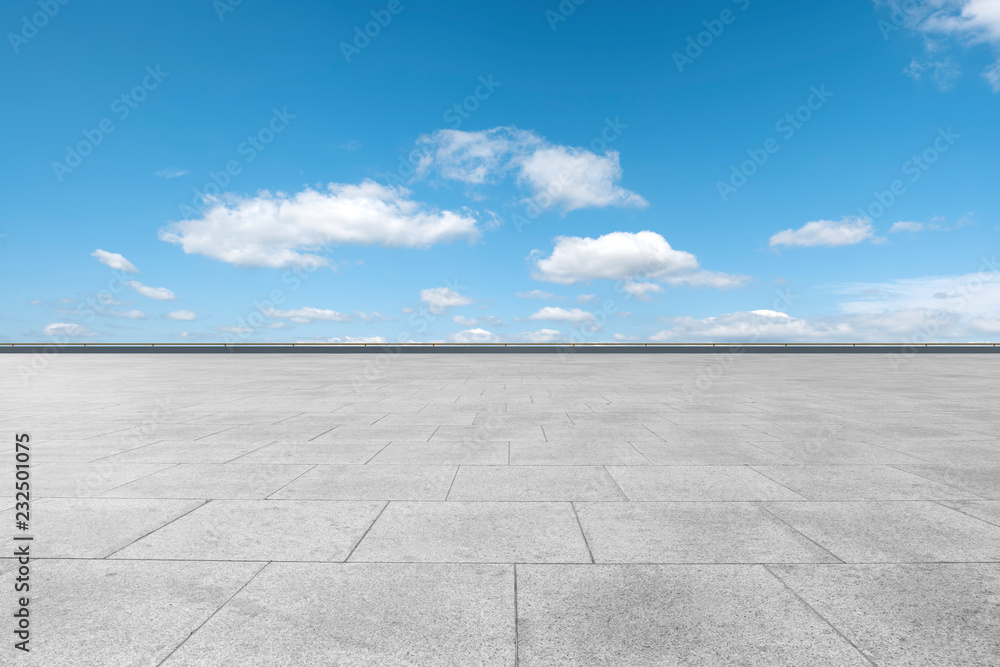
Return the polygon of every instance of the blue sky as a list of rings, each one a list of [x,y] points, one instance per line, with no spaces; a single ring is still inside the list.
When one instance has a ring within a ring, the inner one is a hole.
[[[14,0],[1,9],[5,146],[0,167],[7,200],[0,220],[1,340],[17,342],[330,341],[995,341],[1000,333],[1000,282],[995,261],[1000,222],[996,180],[1000,167],[1000,0],[797,2],[521,2],[517,3],[186,1],[141,3]]]

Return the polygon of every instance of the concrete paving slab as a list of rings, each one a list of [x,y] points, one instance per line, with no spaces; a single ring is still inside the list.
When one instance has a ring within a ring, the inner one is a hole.
[[[419,665],[429,667],[514,666],[515,660],[514,597],[513,567],[501,565],[379,564],[292,564],[272,563],[166,661],[163,666],[270,667],[274,665],[333,665],[352,667]]]
[[[789,459],[761,448],[754,443],[742,442],[716,443],[706,442],[696,443],[670,442],[633,442],[633,446],[639,451],[654,465],[677,466],[697,466],[714,465],[729,466],[773,464],[788,463]]]
[[[939,501],[940,504],[964,513],[987,522],[995,526],[1000,527],[1000,501]]]
[[[1000,528],[933,502],[925,501],[864,501],[854,502],[764,503],[767,509],[846,562],[1000,562]]]
[[[507,463],[509,456],[509,445],[505,442],[473,442],[439,441],[430,442],[414,441],[393,441],[374,456],[369,463],[373,465],[387,464],[404,465],[499,465]]]
[[[206,443],[198,441],[176,441],[166,440],[111,456],[107,456],[107,460],[119,463],[199,463],[206,464],[227,462],[260,448],[262,444],[235,444]]]
[[[361,441],[357,442],[279,441],[254,450],[231,461],[229,463],[286,464],[325,464],[329,465],[344,464],[365,464],[388,444],[388,441]]]
[[[90,462],[125,453],[145,446],[145,444],[123,443],[104,443],[100,441],[78,440],[40,440],[32,443],[31,456],[32,462],[36,464],[67,462]]]
[[[607,501],[626,500],[624,496],[607,470],[599,466],[465,466],[460,468],[448,495],[448,500],[471,501]]]
[[[803,496],[745,466],[609,466],[608,470],[630,501],[745,501],[768,500],[804,500]]]
[[[41,464],[33,470],[31,487],[34,498],[53,497],[86,497],[95,496],[122,485],[163,470],[175,464],[153,464],[119,463],[108,460],[89,463],[67,462]]]
[[[442,426],[434,431],[430,439],[431,442],[442,441],[479,442],[485,441],[502,442],[513,440],[545,442],[545,434],[540,424],[524,425],[508,425],[500,424],[495,421],[488,420],[479,425],[469,426]]]
[[[776,566],[768,567],[825,619],[835,626],[876,665],[890,667],[921,665],[945,665],[957,667],[995,665],[1000,647],[1000,565],[984,564],[894,565]]]
[[[5,665],[29,665],[39,667],[155,667],[246,584],[262,566],[254,563],[156,562],[91,560],[41,560],[33,564],[31,575],[31,608],[32,629],[30,653],[14,655],[12,646],[6,642],[0,655],[11,658]],[[4,590],[11,590],[13,574],[0,577]]]
[[[414,441],[427,441],[439,427],[435,425],[387,425],[383,426],[376,423],[371,425],[341,426],[315,437],[314,441],[321,442]]]
[[[913,441],[905,440],[899,442],[887,443],[883,446],[928,462],[957,465],[969,464],[976,465],[1000,465],[1000,445],[987,441],[964,440],[944,441]]]
[[[404,466],[382,465],[321,465],[315,467],[270,496],[274,499],[355,500],[445,500],[458,469],[455,465],[416,465]]]
[[[804,665],[838,667],[870,665],[855,649],[761,566],[596,565],[517,565],[519,664],[525,667],[617,665],[643,667],[671,665],[800,667]]]
[[[1000,500],[1000,465],[899,465],[895,467],[922,477],[958,488],[974,494],[985,499]]]
[[[650,465],[649,461],[641,454],[637,448],[627,443],[604,443],[591,441],[582,443],[552,442],[515,442],[510,442],[510,465],[515,466],[527,465],[582,466],[627,465]]]
[[[797,440],[793,441],[756,441],[752,444],[762,449],[784,458],[786,463],[811,464],[904,464],[925,463],[925,460],[900,452],[875,445],[860,442],[814,441]],[[750,465],[764,465],[768,462],[754,462]]]
[[[310,469],[309,465],[276,465],[232,463],[228,464],[179,464],[108,491],[101,497],[130,498],[182,498],[205,499],[238,499],[265,498]]]
[[[199,506],[202,502],[188,500],[77,498],[43,498],[32,502],[29,533],[35,537],[31,553],[38,558],[103,558]],[[14,510],[2,512],[3,525],[14,526]]]
[[[955,487],[929,480],[886,465],[808,465],[754,466],[755,470],[811,500],[923,500],[972,498],[976,496]]]
[[[583,530],[595,561],[601,563],[726,563],[835,562],[835,557],[755,504],[734,502],[694,502],[594,503],[582,502],[575,504]]]
[[[504,563],[527,562],[591,562],[590,557],[571,504],[551,502],[390,502],[350,557],[350,562],[481,562]]]
[[[307,561],[341,562],[346,558],[385,506],[385,502],[313,501],[285,500],[220,500],[210,502],[114,554],[113,558],[198,560]]]

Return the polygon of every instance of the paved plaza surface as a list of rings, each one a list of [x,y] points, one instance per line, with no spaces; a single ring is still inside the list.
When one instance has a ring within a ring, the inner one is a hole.
[[[42,362],[28,354],[0,355],[2,522],[3,665],[130,666],[256,665],[419,666],[935,666],[1000,664],[1000,361],[995,355],[960,354],[720,354],[61,354]],[[14,651],[14,432],[31,434],[31,653]]]

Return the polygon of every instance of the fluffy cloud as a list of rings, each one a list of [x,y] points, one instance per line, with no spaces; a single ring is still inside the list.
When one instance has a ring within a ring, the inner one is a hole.
[[[420,294],[420,298],[427,306],[430,313],[435,314],[441,314],[451,307],[464,306],[474,303],[473,299],[460,295],[450,288],[444,287],[423,289]]]
[[[410,192],[404,188],[385,186],[366,180],[358,185],[330,184],[325,191],[307,189],[292,196],[282,193],[262,192],[251,198],[230,195],[213,201],[201,218],[176,222],[159,231],[159,239],[182,246],[185,253],[202,255],[241,266],[262,266],[276,268],[291,266],[324,266],[329,261],[316,253],[333,244],[345,243],[399,247],[426,247],[459,239],[476,240],[479,235],[475,219],[468,214],[449,211],[428,210],[409,198]]]
[[[124,272],[134,274],[139,272],[137,268],[128,260],[120,254],[105,251],[97,248],[91,255],[110,268]]]
[[[550,299],[560,299],[564,297],[558,297],[550,292],[536,289],[524,292],[519,292],[514,295],[518,298],[547,300]]]
[[[639,300],[650,300],[646,293],[657,293],[663,291],[662,287],[658,284],[646,282],[627,282],[622,285],[622,289],[627,293]]]
[[[467,329],[455,334],[451,334],[449,337],[450,342],[463,343],[482,343],[495,342],[499,340],[497,336],[489,331],[479,328]]]
[[[737,286],[746,281],[748,277],[700,271],[697,258],[691,253],[673,249],[661,235],[651,231],[643,231],[638,233],[614,232],[597,238],[581,237],[556,237],[554,250],[549,257],[541,258],[538,251],[534,251],[535,265],[533,275],[535,279],[567,285],[594,279],[625,281],[623,289],[646,293],[654,289],[634,286],[654,280],[680,286]]]
[[[73,338],[92,337],[97,335],[96,332],[84,326],[71,323],[50,323],[44,327],[43,334],[51,338]]]
[[[523,332],[518,337],[519,341],[539,343],[547,343],[565,340],[565,338],[560,331],[552,329],[542,329],[532,332]]]
[[[146,314],[139,310],[135,309],[123,311],[112,309],[105,309],[99,312],[103,315],[120,319],[146,319]]]
[[[902,279],[886,283],[854,283],[834,286],[833,293],[848,297],[839,303],[839,314],[813,318],[797,318],[776,310],[761,310],[733,313],[700,319],[684,317],[668,320],[670,327],[653,335],[649,340],[675,342],[698,341],[725,342],[882,342],[911,343],[959,341],[969,342],[994,340],[1000,331],[1000,266],[991,260],[984,262],[979,272],[966,275]]]
[[[154,172],[156,176],[166,179],[171,179],[183,176],[189,173],[188,170],[173,168],[167,168]]]
[[[594,207],[622,206],[643,207],[648,204],[641,196],[618,185],[622,175],[618,152],[610,150],[601,155],[587,149],[553,144],[532,132],[510,127],[499,127],[488,130],[473,132],[442,130],[419,138],[417,142],[426,156],[418,167],[418,176],[435,169],[443,178],[475,185],[495,182],[510,174],[514,175],[518,184],[530,192],[532,202],[541,209],[560,208],[565,211]]]
[[[875,0],[876,4],[886,7],[889,15],[879,23],[884,37],[903,27],[920,32],[926,39],[926,52],[923,57],[915,59],[905,71],[916,78],[929,71],[937,83],[945,88],[959,73],[959,68],[948,55],[949,47],[953,44],[963,47],[986,44],[996,52],[1000,49],[1000,4],[995,0],[929,0],[925,2],[897,3],[889,0]],[[1000,58],[983,70],[981,74],[995,92],[1000,92]]]
[[[826,246],[831,247],[857,244],[869,239],[875,240],[873,224],[868,219],[853,217],[846,217],[840,221],[820,220],[807,223],[797,230],[789,229],[774,234],[770,239],[770,246],[798,246],[803,247]]]
[[[310,323],[316,321],[347,322],[352,320],[350,315],[342,313],[332,310],[320,309],[312,307],[303,307],[297,309],[281,310],[270,308],[265,308],[261,311],[266,317],[280,319],[288,319],[295,323],[302,324]]]
[[[142,296],[156,300],[173,300],[176,298],[173,292],[167,288],[161,287],[152,287],[145,285],[138,281],[133,280],[125,283]]]
[[[526,318],[529,320],[542,320],[557,321],[577,323],[591,321],[595,319],[594,314],[578,308],[567,309],[556,307],[545,307]]]
[[[855,339],[856,333],[846,324],[822,324],[794,318],[784,313],[771,310],[757,310],[748,312],[738,312],[715,317],[699,319],[688,317],[680,317],[669,320],[672,326],[651,336],[649,340],[657,342],[784,342],[797,341],[833,342]]]
[[[197,317],[195,312],[188,310],[179,310],[168,313],[167,318],[172,320],[187,321],[194,321]]]
[[[354,314],[365,323],[370,323],[388,321],[394,320],[395,318],[383,315],[375,310],[371,313],[367,313],[360,311],[353,311]]]

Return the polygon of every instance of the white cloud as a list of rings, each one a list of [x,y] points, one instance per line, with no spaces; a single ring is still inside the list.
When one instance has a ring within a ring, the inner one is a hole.
[[[171,179],[183,176],[189,173],[188,170],[172,168],[167,168],[154,172],[156,176],[166,179]]]
[[[396,318],[383,315],[375,310],[371,313],[365,313],[361,311],[353,311],[354,314],[365,323],[381,322],[386,321],[391,321]]]
[[[434,168],[443,178],[475,185],[495,182],[510,174],[514,174],[519,185],[526,187],[531,194],[532,202],[541,209],[560,208],[565,211],[591,207],[624,206],[644,207],[648,204],[641,196],[618,185],[622,175],[618,153],[612,150],[600,155],[587,149],[553,144],[532,132],[510,127],[498,127],[488,130],[469,132],[454,130],[440,130],[430,135],[421,136],[417,143],[426,153],[426,158],[418,165],[417,174],[424,175]]]
[[[529,320],[542,320],[559,321],[577,323],[591,321],[595,319],[594,314],[578,308],[568,309],[557,307],[545,307],[526,318]]]
[[[923,231],[927,228],[924,223],[905,221],[900,221],[893,224],[889,231],[890,233],[909,232],[918,232]]]
[[[271,308],[265,308],[261,310],[262,314],[270,318],[289,319],[293,322],[303,324],[310,323],[314,321],[348,322],[352,320],[350,315],[332,310],[313,308],[315,307],[304,307],[296,309],[282,310]]]
[[[142,296],[156,300],[174,300],[176,297],[172,291],[163,287],[151,287],[143,284],[138,281],[133,280],[125,283]]]
[[[160,230],[159,239],[182,246],[185,253],[202,255],[241,266],[262,266],[276,268],[299,265],[313,267],[327,265],[328,260],[316,254],[331,244],[345,243],[399,247],[426,247],[465,238],[471,241],[479,237],[475,219],[466,213],[428,210],[409,198],[410,190],[380,185],[369,179],[358,185],[330,184],[325,191],[307,189],[292,196],[279,192],[274,194],[264,191],[253,197],[228,196],[214,200],[201,218],[175,222]]]
[[[702,270],[686,274],[665,277],[663,281],[672,286],[678,287],[682,286],[689,287],[709,287],[719,289],[725,289],[742,287],[751,280],[750,276],[729,274],[720,272]]]
[[[479,328],[464,330],[458,333],[449,335],[449,341],[459,343],[482,343],[495,342],[499,340],[497,336],[489,331]]]
[[[191,321],[197,319],[197,315],[193,311],[187,310],[179,310],[168,313],[167,318],[172,320]]]
[[[633,341],[637,340],[637,337],[623,334],[619,333],[615,333],[612,338],[616,341]]]
[[[926,222],[900,221],[893,224],[890,229],[890,233],[896,233],[907,232],[916,233],[924,231],[952,231],[956,229],[974,224],[971,213],[959,218],[953,225],[948,225],[944,224],[946,220],[940,217],[932,218],[932,222]]]
[[[582,304],[595,302],[597,299],[597,294],[582,294],[577,296],[577,302]]]
[[[524,292],[519,292],[514,295],[518,298],[531,299],[542,299],[540,300],[557,299],[562,298],[557,296],[550,292],[536,289]]]
[[[465,327],[471,327],[478,323],[476,319],[469,318],[462,316],[458,315],[453,318],[453,322]]]
[[[984,260],[980,272],[962,275],[901,279],[884,283],[852,283],[831,286],[833,293],[846,297],[838,305],[838,314],[812,318],[797,318],[775,310],[739,312],[701,319],[681,317],[668,320],[672,326],[650,337],[653,341],[770,342],[874,342],[909,343],[994,340],[1000,329],[1000,267],[992,260]]]
[[[797,230],[789,229],[774,234],[770,239],[770,247],[782,245],[806,247],[825,246],[831,247],[857,244],[870,239],[875,241],[873,225],[870,220],[856,217],[846,217],[840,221],[820,220],[807,223]]]
[[[482,322],[491,326],[497,327],[501,327],[505,326],[505,322],[500,318],[495,316],[489,315],[479,317]]]
[[[124,272],[134,274],[139,272],[137,268],[128,260],[120,254],[97,249],[91,255],[110,268]]]
[[[475,303],[472,299],[461,295],[449,288],[445,287],[425,289],[420,292],[420,297],[421,301],[427,304],[429,312],[433,314],[441,314],[451,307],[463,306]]]
[[[111,309],[106,309],[101,311],[101,314],[112,317],[122,319],[146,319],[146,314],[139,310],[135,309],[127,311],[122,311]]]
[[[387,340],[381,336],[366,336],[356,337],[346,336],[344,337],[336,337],[327,339],[326,342],[339,343],[362,344],[384,344]]]
[[[98,334],[92,330],[81,325],[70,323],[50,323],[44,327],[43,334],[53,338],[73,338],[92,337]]]
[[[644,282],[627,282],[622,285],[622,289],[627,293],[641,301],[649,300],[650,298],[646,293],[658,293],[663,291],[662,287],[654,283]]]
[[[541,329],[533,332],[524,332],[518,336],[519,341],[541,343],[555,342],[565,340],[565,338],[560,331],[552,329]]]
[[[926,2],[895,4],[886,0],[876,0],[876,4],[889,7],[892,12],[893,23],[882,22],[883,35],[887,36],[901,24],[922,34],[925,38],[926,59],[915,59],[905,71],[916,79],[929,70],[937,84],[944,88],[959,74],[958,68],[946,54],[952,44],[962,47],[977,45],[987,45],[992,47],[995,54],[1000,50],[1000,4],[995,0],[930,0]],[[982,71],[982,75],[995,92],[1000,92],[1000,58]]]
[[[656,278],[672,274],[692,271],[698,268],[698,261],[693,254],[673,249],[663,237],[651,231],[644,231],[637,233],[613,232],[595,239],[587,237],[557,237],[552,254],[547,258],[536,259],[534,278],[561,284],[569,284],[592,279],[624,280],[639,276],[647,278]]]
[[[590,207],[600,208],[614,206],[644,207],[648,205],[643,197],[617,185],[622,175],[618,151],[607,151],[605,155],[598,155],[588,150],[562,146],[555,146],[537,150],[520,160],[519,182],[526,184],[533,193],[533,200],[542,208],[561,207],[565,212]]]
[[[649,340],[657,342],[787,342],[796,341],[834,342],[855,339],[856,333],[846,324],[827,325],[794,318],[784,313],[770,310],[758,310],[747,312],[737,312],[715,317],[699,319],[688,317],[680,317],[670,320],[672,326],[651,336]]]

